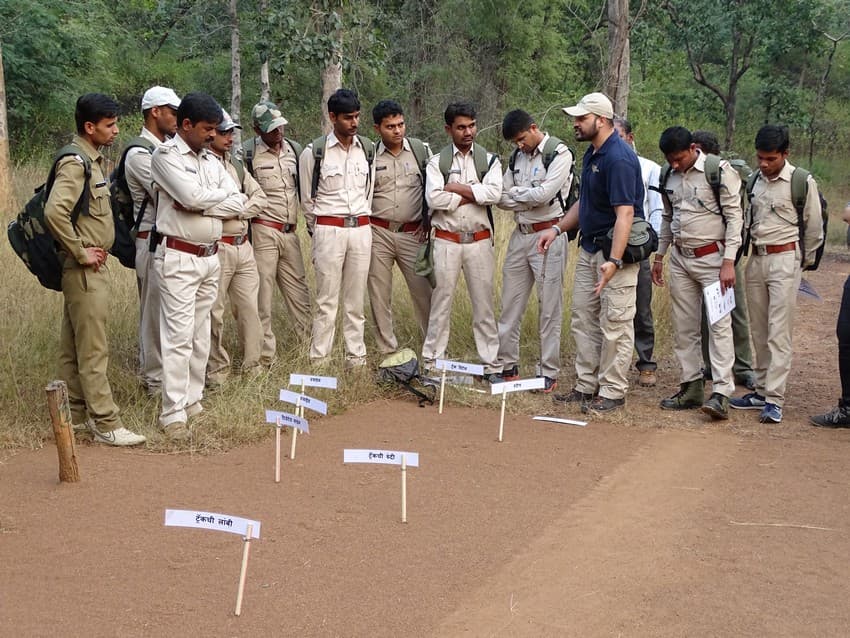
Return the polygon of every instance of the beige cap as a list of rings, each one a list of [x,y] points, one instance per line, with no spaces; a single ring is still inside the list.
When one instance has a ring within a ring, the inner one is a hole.
[[[175,110],[179,108],[181,100],[172,89],[160,86],[154,86],[146,91],[142,98],[141,105],[141,110],[144,111],[154,107],[169,106]]]
[[[226,110],[222,109],[223,117],[222,121],[217,127],[217,131],[224,133],[228,132],[234,129],[241,129],[242,127],[234,121]]]
[[[609,98],[602,93],[595,92],[586,95],[573,107],[566,107],[561,110],[572,117],[580,117],[588,114],[592,114],[610,119],[614,118],[613,107]]]

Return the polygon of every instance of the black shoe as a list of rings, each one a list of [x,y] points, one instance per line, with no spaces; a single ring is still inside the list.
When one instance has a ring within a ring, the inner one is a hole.
[[[502,378],[501,373],[485,373],[484,375],[476,376],[476,379],[479,381],[488,383],[492,385],[494,384],[503,383],[505,380]]]
[[[729,418],[728,414],[729,398],[717,392],[711,394],[710,398],[704,403],[701,409],[703,413],[707,414],[716,420],[725,420]]]
[[[581,392],[574,388],[569,394],[555,394],[553,397],[553,402],[560,404],[579,403],[583,405],[593,400],[595,395],[591,393],[585,393]]]
[[[512,381],[518,380],[520,377],[518,368],[519,367],[515,364],[509,367],[505,367],[500,375],[503,381],[507,382]]]
[[[598,412],[604,412],[611,411],[623,408],[625,404],[625,398],[614,399],[598,396],[590,402],[583,405],[581,409],[583,413]]]
[[[701,378],[693,381],[682,383],[678,392],[669,398],[663,399],[660,403],[661,408],[667,410],[679,410],[694,409],[702,407],[704,398],[704,382]]]
[[[829,428],[850,428],[850,406],[839,405],[829,412],[825,414],[810,417],[810,421],[814,426]]]

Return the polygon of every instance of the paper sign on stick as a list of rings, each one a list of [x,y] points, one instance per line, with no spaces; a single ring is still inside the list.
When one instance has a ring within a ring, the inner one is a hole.
[[[337,379],[334,377],[328,377],[311,375],[295,374],[294,373],[290,375],[289,385],[294,386],[322,387],[324,388],[337,389]]]
[[[545,378],[541,377],[532,378],[493,384],[491,386],[491,394],[495,395],[498,394],[520,391],[538,389],[543,389],[545,386]]]
[[[705,287],[703,291],[707,316],[710,324],[712,325],[729,313],[736,307],[736,302],[734,292],[734,288],[727,288],[725,293],[721,293],[720,281],[717,281]]]
[[[242,535],[246,535],[248,531],[248,526],[252,525],[251,538],[260,538],[260,522],[248,519],[222,514],[201,511],[179,510],[165,509],[165,526],[173,526],[197,528],[219,531]]]
[[[484,366],[480,364],[474,364],[462,362],[439,359],[437,359],[435,363],[435,368],[439,370],[445,370],[449,372],[461,372],[467,374],[480,375],[484,375]]]
[[[267,423],[283,426],[292,427],[302,432],[309,433],[309,425],[307,420],[292,414],[278,411],[266,410],[265,414]]]
[[[543,421],[577,426],[584,427],[587,425],[587,422],[583,421],[560,418],[555,417],[543,416],[534,416],[533,420]]]
[[[344,449],[344,463],[361,463],[382,464],[401,465],[402,461],[402,455],[404,455],[406,461],[406,465],[410,467],[419,467],[419,453],[401,451],[356,449]]]
[[[307,395],[284,389],[280,389],[279,400],[295,405],[299,405],[307,408],[322,414],[327,414],[327,403],[311,397]]]

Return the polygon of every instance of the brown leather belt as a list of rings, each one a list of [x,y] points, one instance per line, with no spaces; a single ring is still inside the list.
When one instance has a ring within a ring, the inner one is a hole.
[[[222,236],[219,241],[219,242],[235,246],[239,246],[248,242],[248,234],[236,236]]]
[[[141,239],[146,239],[150,236],[150,232],[151,231],[148,230],[144,231],[138,231],[136,234],[136,238]]]
[[[530,224],[526,223],[518,223],[517,227],[521,234],[530,234],[544,230],[553,226],[559,222],[561,218],[560,217],[554,219]]]
[[[492,232],[488,229],[481,230],[476,232],[451,232],[439,229],[435,229],[435,237],[461,244],[465,244],[472,243],[490,238]]]
[[[362,215],[358,216],[341,217],[329,216],[316,216],[316,224],[348,228],[359,227],[370,224],[370,217],[366,215]]]
[[[377,226],[387,229],[393,232],[400,232],[409,233],[417,231],[421,228],[421,221],[417,221],[405,223],[393,222],[380,218],[370,216],[370,223]]]
[[[776,245],[753,245],[753,251],[755,255],[764,256],[762,255],[781,253],[795,250],[797,246],[797,242],[795,241],[784,244]]]
[[[723,243],[718,241],[692,249],[683,247],[677,244],[676,247],[684,257],[688,257],[699,258],[722,251]]]
[[[275,229],[283,233],[288,233],[295,232],[297,224],[282,223],[259,218],[253,218],[250,222]]]
[[[208,257],[217,254],[218,250],[218,243],[214,242],[210,244],[196,244],[172,237],[165,237],[164,242],[167,247],[199,257]]]

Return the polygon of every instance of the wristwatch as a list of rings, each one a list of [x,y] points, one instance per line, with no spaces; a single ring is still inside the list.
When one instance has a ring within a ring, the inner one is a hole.
[[[623,267],[623,263],[622,259],[610,258],[609,257],[609,262],[613,263],[617,268],[618,269],[622,269]]]

